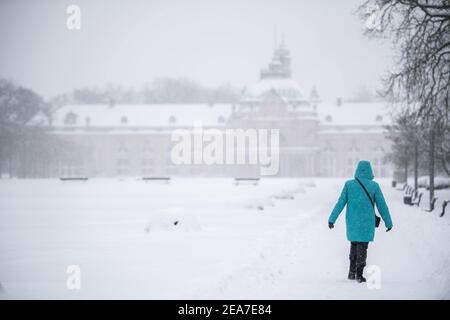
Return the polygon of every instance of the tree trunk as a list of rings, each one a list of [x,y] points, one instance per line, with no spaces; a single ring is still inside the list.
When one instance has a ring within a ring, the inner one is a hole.
[[[26,144],[26,138],[22,132],[22,135],[20,141],[20,146],[21,158],[18,159],[19,163],[19,170],[18,174],[20,178],[27,178],[27,170],[28,154]]]
[[[432,209],[431,204],[434,198],[435,194],[434,182],[435,170],[435,132],[433,126],[431,126],[430,133],[430,140],[429,161],[429,195],[430,209]]]
[[[9,179],[12,179],[13,175],[13,161],[12,156],[10,156],[8,162],[8,169]]]
[[[419,153],[418,147],[418,143],[416,140],[415,144],[414,153],[414,189],[417,193],[418,187],[418,151]]]
[[[408,161],[406,160],[404,164],[404,176],[405,182],[407,185],[408,181]]]

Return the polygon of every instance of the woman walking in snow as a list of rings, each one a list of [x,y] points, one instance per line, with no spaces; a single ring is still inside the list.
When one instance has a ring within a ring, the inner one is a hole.
[[[368,243],[374,240],[375,227],[379,222],[379,218],[376,216],[374,207],[375,203],[387,229],[386,232],[390,231],[393,226],[390,214],[379,185],[373,181],[374,177],[371,165],[369,161],[359,161],[353,180],[348,180],[345,184],[337,203],[334,208],[328,220],[329,229],[333,229],[336,221],[345,206],[347,205],[346,214],[346,229],[347,239],[351,242],[350,255],[350,267],[348,279],[352,280],[356,279],[359,283],[367,281],[363,276],[363,272],[366,262]]]

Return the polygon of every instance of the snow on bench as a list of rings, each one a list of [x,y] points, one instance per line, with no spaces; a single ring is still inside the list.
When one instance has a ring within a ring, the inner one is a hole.
[[[423,194],[421,191],[412,202],[412,205],[418,206],[419,208],[420,204]]]
[[[403,199],[403,203],[407,205],[413,205],[412,201],[413,199],[413,194],[412,190],[414,190],[410,186],[405,184],[404,191]]]
[[[420,193],[411,186],[405,184],[404,189],[403,203],[407,205],[411,205],[411,206],[415,205],[419,206],[421,201],[422,195],[422,193]]]
[[[171,179],[170,177],[142,177],[142,180],[145,182],[161,182],[168,183],[172,180]]]
[[[444,216],[446,212],[446,208],[448,204],[449,202],[450,204],[450,200],[445,200],[442,205],[442,210],[440,216],[441,218],[444,217]]]
[[[87,177],[59,177],[60,181],[88,181],[89,178]]]
[[[426,209],[424,209],[424,211],[429,212],[430,212],[434,211],[436,202],[438,198],[436,197],[434,197],[431,202],[430,204],[430,208]]]

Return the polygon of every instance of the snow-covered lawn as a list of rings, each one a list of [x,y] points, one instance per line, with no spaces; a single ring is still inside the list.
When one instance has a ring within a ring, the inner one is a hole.
[[[404,206],[401,202],[402,192],[391,188],[388,181],[381,181],[393,217],[394,230],[387,234],[383,228],[378,229],[375,242],[369,246],[368,264],[378,266],[381,273],[381,289],[369,290],[366,285],[346,280],[349,243],[345,240],[344,213],[331,232],[327,227],[327,219],[344,181],[339,179],[263,179],[258,186],[248,185],[235,186],[231,179],[178,179],[167,184],[128,179],[124,181],[101,179],[84,182],[62,182],[55,180],[0,180],[0,279],[3,289],[0,298],[144,298],[155,299],[190,298],[266,298],[277,299],[334,298],[388,299],[393,298],[450,298],[450,209],[445,218],[439,218],[436,213],[426,213],[421,208]],[[67,290],[67,268],[70,264],[81,267],[81,290]],[[441,198],[450,198],[449,191],[439,191]]]

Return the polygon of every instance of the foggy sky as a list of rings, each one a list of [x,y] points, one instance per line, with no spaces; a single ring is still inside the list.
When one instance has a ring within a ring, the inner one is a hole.
[[[387,43],[364,38],[362,21],[353,13],[362,0],[299,0],[295,1],[281,0],[219,0],[155,0],[139,1],[67,0],[50,1],[0,0],[0,77],[5,77],[30,88],[47,98],[83,86],[100,86],[111,83],[138,88],[156,78],[165,76],[190,78],[206,86],[213,86],[228,83],[238,86],[248,86],[259,80],[259,72],[270,60],[274,46],[274,26],[278,32],[278,40],[283,32],[286,44],[291,51],[293,63],[293,78],[298,81],[307,95],[315,84],[324,99],[334,99],[338,96],[351,96],[361,85],[376,89],[379,85],[379,79],[390,64],[392,54]],[[66,9],[69,4],[78,4],[81,9],[81,31],[69,31],[66,27]]]

